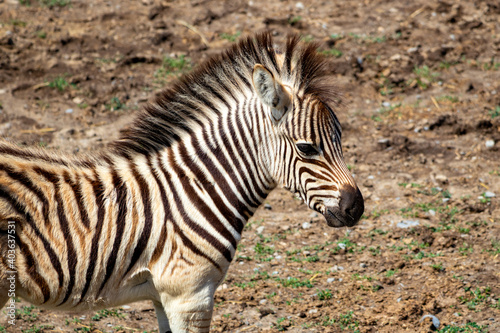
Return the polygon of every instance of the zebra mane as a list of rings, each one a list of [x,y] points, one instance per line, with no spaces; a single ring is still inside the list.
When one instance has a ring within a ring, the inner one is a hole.
[[[326,58],[317,52],[319,44],[300,42],[299,35],[290,35],[282,49],[275,47],[270,32],[265,32],[244,38],[223,53],[213,56],[191,72],[182,76],[171,86],[161,92],[139,112],[135,120],[129,127],[122,130],[120,138],[111,145],[121,153],[137,152],[147,154],[169,146],[179,140],[181,134],[191,131],[195,124],[201,124],[219,114],[223,104],[229,107],[231,101],[242,102],[236,98],[253,90],[252,79],[252,72],[255,64],[262,64],[283,82],[291,86],[295,92],[300,92],[304,95],[313,95],[325,103],[335,106],[341,105],[340,95],[331,82],[331,75]],[[277,60],[282,56],[282,61]]]

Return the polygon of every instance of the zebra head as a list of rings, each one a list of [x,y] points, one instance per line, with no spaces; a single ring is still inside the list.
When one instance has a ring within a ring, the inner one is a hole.
[[[326,95],[312,89],[301,89],[292,83],[283,82],[276,73],[274,74],[265,66],[258,64],[253,68],[253,86],[262,104],[265,115],[271,125],[270,145],[275,149],[268,158],[271,166],[270,171],[276,182],[296,194],[312,209],[321,213],[331,227],[353,226],[358,222],[364,210],[364,200],[343,159],[341,143],[341,126],[327,99],[321,100]],[[323,84],[321,90],[329,88]]]

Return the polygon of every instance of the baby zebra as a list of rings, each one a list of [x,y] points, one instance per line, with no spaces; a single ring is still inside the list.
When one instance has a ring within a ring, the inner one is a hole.
[[[296,35],[289,37],[281,50],[276,49],[269,33],[262,33],[244,39],[220,55],[214,57],[166,89],[139,113],[134,123],[122,132],[121,137],[106,149],[89,156],[69,156],[37,149],[22,149],[7,143],[0,143],[0,309],[8,302],[14,282],[16,295],[40,307],[73,311],[111,307],[141,300],[153,300],[161,332],[209,332],[212,314],[214,291],[223,280],[233,258],[245,224],[274,187],[280,185],[298,195],[310,208],[323,214],[328,225],[333,227],[354,226],[364,211],[364,200],[343,160],[341,145],[341,127],[333,110],[339,107],[339,99],[328,72],[325,59],[317,53],[317,45],[301,43]]]

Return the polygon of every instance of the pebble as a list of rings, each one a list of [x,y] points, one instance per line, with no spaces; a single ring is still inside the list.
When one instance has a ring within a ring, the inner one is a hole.
[[[264,231],[265,227],[264,226],[260,226],[256,228],[256,232],[259,234],[260,234]]]
[[[360,263],[360,267],[362,268],[366,268],[367,266],[367,264],[365,263]]]
[[[383,102],[382,105],[383,107],[387,108],[391,107],[391,104],[388,102]]]
[[[73,109],[69,108],[70,109],[66,109],[65,112],[66,113],[68,114],[73,113]]]
[[[260,305],[261,303],[262,305],[267,303],[267,299],[263,299],[259,301]]]
[[[305,7],[303,3],[301,2],[297,2],[299,3],[296,3],[295,7],[300,10],[303,10]]]
[[[427,314],[428,315],[424,315],[421,319],[420,322],[422,322],[425,318],[430,317],[432,319],[432,323],[435,328],[438,329],[440,325],[440,322],[438,318],[433,315]]]
[[[337,246],[341,249],[345,249],[346,248],[346,244],[344,243],[338,243]]]
[[[484,197],[487,198],[491,198],[496,197],[496,194],[490,191],[486,191],[484,194]]]
[[[436,215],[436,211],[432,209],[431,208],[428,212],[429,215],[431,216],[435,216]]]
[[[124,310],[128,310],[131,309],[131,306],[127,305],[123,305],[121,308]]]
[[[486,148],[493,148],[495,144],[495,141],[493,140],[487,140],[485,143]]]
[[[272,206],[270,204],[266,203],[264,206],[265,209],[268,210],[272,210]]]
[[[311,228],[311,224],[308,222],[304,222],[302,225],[302,229],[307,229]]]
[[[442,183],[446,183],[448,182],[448,178],[445,175],[439,174],[435,176],[436,181],[438,181]]]
[[[311,309],[307,312],[311,314],[319,312],[318,311],[318,309]]]
[[[334,266],[329,270],[334,271],[338,271],[343,270],[345,269],[341,266],[338,266],[336,265]]]
[[[327,281],[327,283],[331,283],[335,281],[335,278],[328,278]]]
[[[404,229],[417,226],[420,225],[420,222],[413,220],[404,220],[400,222],[395,225],[399,228],[403,228]]]

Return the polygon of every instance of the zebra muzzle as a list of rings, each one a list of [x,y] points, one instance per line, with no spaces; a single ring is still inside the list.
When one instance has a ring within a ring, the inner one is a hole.
[[[324,215],[329,226],[333,227],[354,226],[360,219],[364,211],[364,200],[362,194],[356,186],[356,188],[349,186],[340,190],[340,201],[338,207],[326,207]]]

